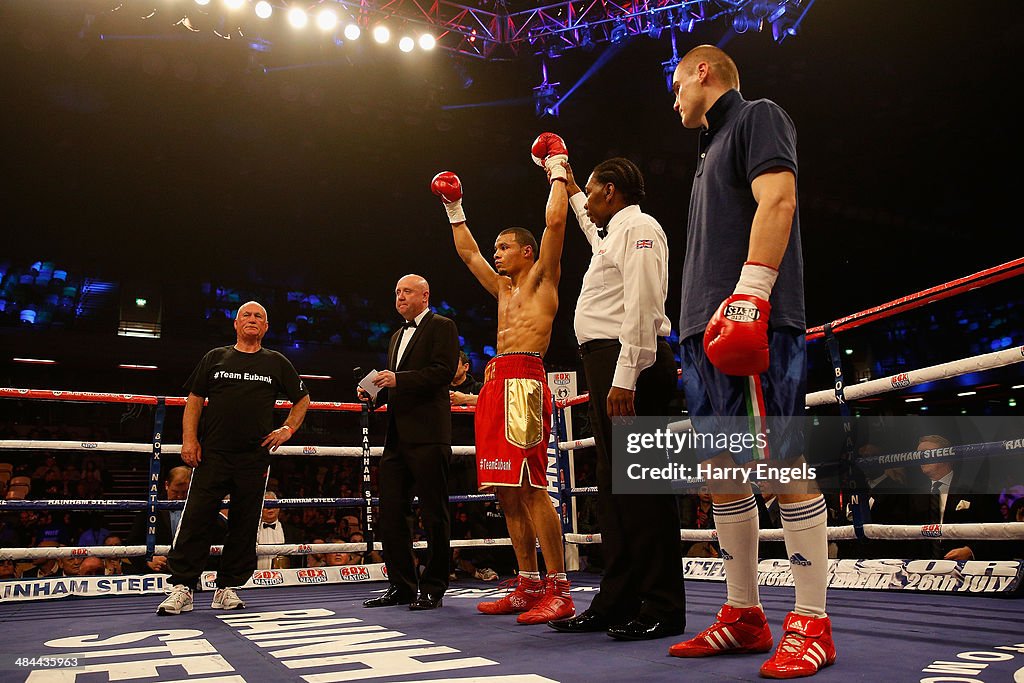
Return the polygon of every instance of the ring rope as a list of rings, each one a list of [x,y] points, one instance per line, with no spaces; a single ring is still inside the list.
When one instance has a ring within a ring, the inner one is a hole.
[[[853,329],[862,325],[916,309],[925,305],[1024,274],[1024,257],[1015,260],[893,300],[875,307],[846,316],[830,323],[833,332]],[[824,337],[824,324],[807,330],[807,341]]]

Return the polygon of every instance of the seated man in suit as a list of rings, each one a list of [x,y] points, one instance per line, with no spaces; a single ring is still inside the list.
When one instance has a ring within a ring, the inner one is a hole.
[[[166,500],[172,501],[177,500],[184,501],[187,497],[191,480],[192,468],[185,466],[180,466],[171,469],[164,484]],[[156,545],[171,545],[182,514],[182,509],[176,510],[157,510],[155,517],[155,535]],[[133,572],[141,574],[168,572],[166,557],[155,555],[152,559],[147,561],[144,555],[130,558]],[[127,539],[126,545],[145,545],[147,530],[150,525],[149,512],[144,510],[137,515]]]
[[[927,498],[927,518],[923,521],[933,524],[959,524],[997,522],[1004,521],[999,511],[997,494],[985,493],[988,474],[987,461],[955,461],[929,462],[920,465],[921,470],[930,480],[930,494]],[[976,559],[998,559],[1002,554],[997,542],[950,539],[930,541],[926,554],[933,559],[944,559],[962,561]],[[952,447],[951,441],[940,435],[920,436],[917,451],[925,451]]]
[[[261,516],[261,523],[256,540],[259,545],[276,544],[295,544],[303,542],[303,536],[300,530],[279,520],[280,508],[264,506]],[[300,566],[300,556],[282,555],[275,556],[265,555],[259,555],[257,559],[257,569],[288,568]],[[274,491],[267,490],[264,495],[264,500],[277,500],[278,497]]]

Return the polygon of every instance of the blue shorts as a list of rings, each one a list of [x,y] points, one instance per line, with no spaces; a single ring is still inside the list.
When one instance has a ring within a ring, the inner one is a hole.
[[[805,333],[793,327],[768,330],[770,366],[766,372],[754,377],[736,377],[723,374],[712,365],[703,350],[703,334],[691,336],[681,341],[682,376],[688,412],[696,431],[702,434],[728,435],[735,447],[723,448],[721,440],[715,445],[699,445],[696,450],[697,461],[701,462],[729,450],[737,464],[758,460],[786,460],[804,454],[804,420],[806,400],[806,360]],[[741,446],[739,437],[743,434],[764,434],[759,443],[749,447]]]

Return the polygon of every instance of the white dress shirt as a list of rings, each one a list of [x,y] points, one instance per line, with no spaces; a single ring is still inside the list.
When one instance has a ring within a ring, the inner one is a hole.
[[[414,318],[417,327],[409,327],[403,328],[396,354],[395,368],[398,368],[410,341],[412,337],[423,320],[429,309],[424,309],[421,313]]]
[[[934,487],[935,483],[939,483],[940,508],[940,518],[939,522],[943,524],[946,505],[954,472],[952,470],[940,479],[931,482],[931,486]]]
[[[671,333],[671,324],[664,311],[668,284],[668,255],[667,238],[659,223],[652,217],[643,213],[637,205],[627,206],[614,215],[607,226],[607,236],[602,240],[598,235],[598,228],[590,220],[585,211],[586,196],[581,191],[569,199],[579,223],[592,249],[592,259],[583,280],[581,293],[576,307],[574,325],[578,344],[601,339],[617,340],[622,344],[611,385],[634,391],[638,375],[655,362],[658,337]]]
[[[285,543],[285,538],[282,525],[279,521],[275,522],[272,528],[265,527],[261,519],[258,532],[257,543],[261,545],[272,544],[281,544]],[[266,555],[259,555],[257,561],[257,569],[271,569],[274,560],[274,556]]]

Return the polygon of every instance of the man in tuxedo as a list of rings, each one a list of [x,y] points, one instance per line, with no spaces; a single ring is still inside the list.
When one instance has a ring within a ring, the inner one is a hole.
[[[171,545],[182,514],[182,509],[175,510],[157,510],[155,514],[154,529],[156,545]],[[166,500],[172,501],[177,500],[185,501],[188,493],[193,469],[185,465],[170,469],[165,484]],[[137,573],[165,573],[169,571],[166,556],[155,555],[151,560],[146,560],[145,555],[130,558],[133,570]],[[147,530],[150,525],[149,512],[144,510],[138,514],[134,520],[132,529],[127,540],[127,545],[145,545]]]
[[[301,531],[295,527],[279,520],[280,508],[263,506],[261,521],[257,536],[258,545],[281,544],[294,544],[301,543],[303,539]],[[299,566],[300,557],[291,555],[280,555],[276,556],[260,555],[257,560],[257,569],[288,568]],[[275,492],[267,490],[264,495],[264,500],[277,500],[278,497]]]
[[[928,462],[920,465],[921,471],[928,477],[930,486],[927,502],[927,520],[921,520],[931,524],[961,524],[995,522],[1005,521],[999,511],[997,494],[985,493],[988,475],[987,462],[981,461],[962,461]],[[998,543],[988,541],[951,539],[930,541],[925,556],[930,558],[963,561],[977,559],[998,559],[995,555],[1001,555]],[[948,439],[940,435],[927,435],[920,437],[917,448],[919,452],[949,448],[952,444]]]
[[[395,287],[396,309],[405,322],[392,336],[388,352],[388,369],[377,374],[373,384],[387,391],[388,429],[379,469],[380,505],[379,529],[390,586],[382,596],[364,602],[364,607],[379,607],[406,604],[415,611],[438,608],[449,581],[450,519],[448,504],[448,470],[451,453],[451,415],[448,388],[455,375],[460,347],[457,329],[454,321],[429,311],[429,285],[422,276],[411,274],[401,278]],[[419,509],[428,536],[429,552],[425,567],[418,580],[412,550],[412,497],[419,497]]]

